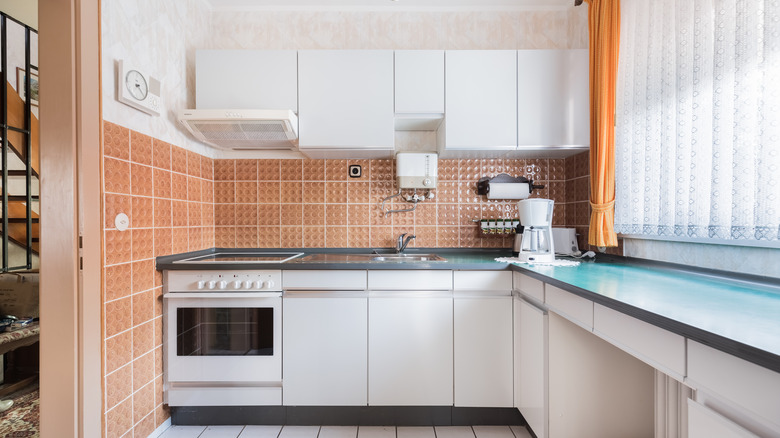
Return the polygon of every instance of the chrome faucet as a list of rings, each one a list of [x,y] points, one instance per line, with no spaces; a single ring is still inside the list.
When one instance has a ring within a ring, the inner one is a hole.
[[[416,238],[416,236],[414,235],[408,236],[404,241],[404,236],[408,235],[406,234],[408,233],[402,233],[398,238],[396,249],[397,253],[401,253],[404,251],[411,240]]]

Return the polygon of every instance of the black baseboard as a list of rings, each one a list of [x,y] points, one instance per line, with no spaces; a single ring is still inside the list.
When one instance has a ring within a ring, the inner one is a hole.
[[[358,407],[304,406],[225,406],[204,407],[171,407],[171,419],[173,425],[316,425],[399,426],[504,425],[526,425],[522,415],[515,408],[474,408],[443,406],[362,406]]]

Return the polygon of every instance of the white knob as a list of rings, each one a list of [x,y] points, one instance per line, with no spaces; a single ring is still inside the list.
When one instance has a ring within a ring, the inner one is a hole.
[[[268,280],[266,283],[266,287],[269,288],[269,289],[274,287],[274,282],[272,280]]]
[[[423,185],[426,186],[427,186],[431,185],[432,181],[428,178],[425,178],[423,181]]]
[[[256,289],[262,289],[263,287],[263,281],[257,280],[259,281],[255,281],[254,284]]]
[[[238,280],[234,281],[234,286],[236,289],[240,289],[242,286],[242,281]]]
[[[251,289],[252,287],[252,281],[249,281],[249,280],[245,282],[245,288],[247,289]]]
[[[206,282],[202,280],[197,282],[197,289],[204,289],[206,284]]]
[[[216,281],[213,280],[208,282],[208,288],[214,290],[216,286]]]
[[[226,289],[227,285],[227,282],[223,280],[219,282],[219,289]]]

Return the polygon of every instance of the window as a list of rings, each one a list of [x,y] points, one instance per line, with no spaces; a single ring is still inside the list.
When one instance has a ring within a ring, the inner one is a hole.
[[[780,2],[765,0],[622,0],[621,39],[616,116],[616,231],[625,235],[741,241],[769,241],[773,247],[777,243],[780,225],[780,42]]]

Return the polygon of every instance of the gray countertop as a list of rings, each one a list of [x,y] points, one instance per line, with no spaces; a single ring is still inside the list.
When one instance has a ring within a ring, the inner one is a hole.
[[[294,270],[322,270],[344,269],[379,270],[511,270],[523,273],[605,306],[780,373],[780,281],[774,278],[743,275],[629,258],[599,255],[596,262],[584,262],[576,267],[561,267],[517,265],[496,262],[494,258],[512,256],[508,249],[412,249],[406,253],[434,253],[446,258],[444,262],[338,262],[326,257],[318,257],[323,260],[315,263],[304,256],[312,254],[368,254],[371,249],[272,249],[242,250],[222,248],[214,248],[206,250],[157,258],[157,270],[273,269]],[[181,263],[183,259],[220,252],[272,252],[301,253],[305,255],[283,263],[223,263],[219,264]]]

